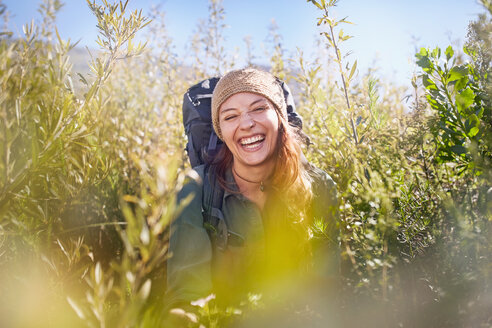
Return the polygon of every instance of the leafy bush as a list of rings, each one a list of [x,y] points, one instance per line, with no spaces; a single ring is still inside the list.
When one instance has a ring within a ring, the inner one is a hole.
[[[175,198],[188,169],[181,120],[181,97],[188,86],[209,75],[224,72],[234,66],[234,60],[222,45],[225,11],[221,1],[210,1],[206,32],[194,35],[188,58],[178,58],[165,26],[165,14],[153,8],[147,45],[132,45],[136,33],[150,22],[137,11],[128,13],[127,2],[112,4],[103,0],[101,6],[88,0],[88,5],[98,20],[100,53],[90,61],[91,75],[73,74],[68,53],[75,45],[61,39],[54,28],[56,14],[62,5],[59,1],[47,0],[39,7],[44,19],[40,26],[25,25],[23,38],[13,39],[9,30],[0,33],[0,247],[0,319],[3,326],[163,326],[217,327],[237,322],[252,325],[291,322],[319,324],[316,311],[299,303],[278,305],[274,310],[267,308],[261,295],[252,295],[239,306],[222,306],[211,297],[191,303],[189,308],[169,310],[164,294],[169,222],[179,213],[184,204],[175,204]],[[410,112],[402,105],[404,90],[377,78],[371,72],[359,77],[356,62],[349,64],[341,49],[348,37],[341,28],[349,21],[330,17],[335,1],[311,1],[321,12],[322,40],[335,60],[319,57],[309,63],[300,49],[295,60],[286,57],[275,24],[269,29],[272,46],[268,54],[272,71],[283,76],[298,93],[297,105],[311,144],[304,150],[310,161],[327,171],[339,187],[343,285],[340,296],[340,310],[326,309],[339,315],[344,326],[378,325],[397,326],[490,326],[490,269],[492,206],[490,50],[490,10],[470,24],[464,55],[453,49],[422,49],[415,55],[422,74],[412,80],[414,91]],[[340,77],[333,76],[333,62]]]

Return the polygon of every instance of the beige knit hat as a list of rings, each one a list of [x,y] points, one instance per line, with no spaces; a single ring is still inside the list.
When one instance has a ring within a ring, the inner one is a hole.
[[[287,121],[287,114],[286,105],[281,85],[273,75],[264,71],[252,68],[244,68],[246,69],[235,70],[228,73],[221,78],[214,89],[212,100],[212,120],[214,129],[218,137],[223,140],[222,134],[220,129],[219,120],[219,108],[227,99],[235,94],[242,92],[248,92],[258,94],[264,96],[274,104],[277,112]]]

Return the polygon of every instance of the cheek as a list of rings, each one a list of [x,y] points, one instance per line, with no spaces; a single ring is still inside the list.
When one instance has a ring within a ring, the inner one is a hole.
[[[280,124],[280,120],[275,112],[268,114],[267,122],[268,126],[268,127],[273,133],[275,137],[277,137],[279,132]]]
[[[279,135],[280,137],[280,132],[278,127],[275,127],[274,132],[272,135],[273,139],[272,137],[272,143],[276,145],[278,143]]]
[[[231,126],[231,125],[221,121],[219,124],[221,131],[224,143],[229,144],[233,142],[234,130]]]

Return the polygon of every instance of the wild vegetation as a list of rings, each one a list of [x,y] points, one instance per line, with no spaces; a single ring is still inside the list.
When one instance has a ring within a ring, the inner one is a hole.
[[[55,27],[56,14],[63,4],[57,0],[44,0],[39,6],[43,21],[39,24],[26,24],[23,37],[17,38],[5,27],[0,33],[0,322],[3,327],[150,327],[161,326],[218,327],[249,320],[258,313],[268,314],[260,295],[252,295],[239,306],[220,307],[212,297],[194,302],[191,309],[168,309],[164,294],[169,224],[185,204],[176,204],[175,198],[189,169],[184,148],[185,138],[181,122],[181,100],[187,87],[206,77],[237,67],[234,54],[225,51],[223,33],[226,11],[221,0],[210,0],[205,32],[197,32],[191,40],[187,58],[178,57],[165,24],[165,14],[156,8],[146,17],[140,11],[128,12],[127,2],[87,1],[98,22],[100,51],[91,58],[89,75],[73,71],[69,53],[76,44],[61,39]],[[304,149],[308,159],[334,177],[339,190],[342,263],[342,283],[337,310],[326,310],[339,316],[323,320],[323,326],[492,327],[492,183],[491,42],[492,6],[483,0],[484,13],[470,23],[465,48],[421,49],[414,58],[421,71],[413,78],[411,95],[388,81],[378,80],[371,72],[358,76],[356,61],[344,56],[344,25],[350,22],[331,17],[331,10],[338,0],[310,0],[305,6],[317,6],[319,12],[320,46],[331,54],[308,60],[299,49],[296,58],[287,58],[274,22],[270,30],[269,62],[271,70],[297,89],[297,105],[311,143]],[[319,324],[317,312],[306,308],[285,308],[275,313],[296,313],[298,322]],[[135,34],[147,32],[148,44],[134,44]],[[249,53],[245,61],[253,65],[256,58]],[[0,12],[5,18],[7,8],[0,3]]]

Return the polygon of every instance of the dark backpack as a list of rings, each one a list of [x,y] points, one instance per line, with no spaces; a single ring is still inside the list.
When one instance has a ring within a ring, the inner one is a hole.
[[[229,243],[239,247],[243,241],[241,236],[235,234],[227,229],[226,221],[221,210],[224,191],[215,177],[215,171],[210,169],[209,160],[216,155],[223,143],[217,136],[213,128],[211,116],[211,102],[213,91],[220,78],[213,77],[202,81],[190,87],[185,94],[183,98],[183,122],[188,141],[187,142],[186,149],[192,168],[206,163],[203,185],[202,211],[204,219],[204,226],[209,232],[212,241],[218,249],[225,249]],[[292,125],[302,129],[302,120],[295,110],[295,103],[289,88],[286,83],[277,79],[283,90],[286,103],[289,123]]]

